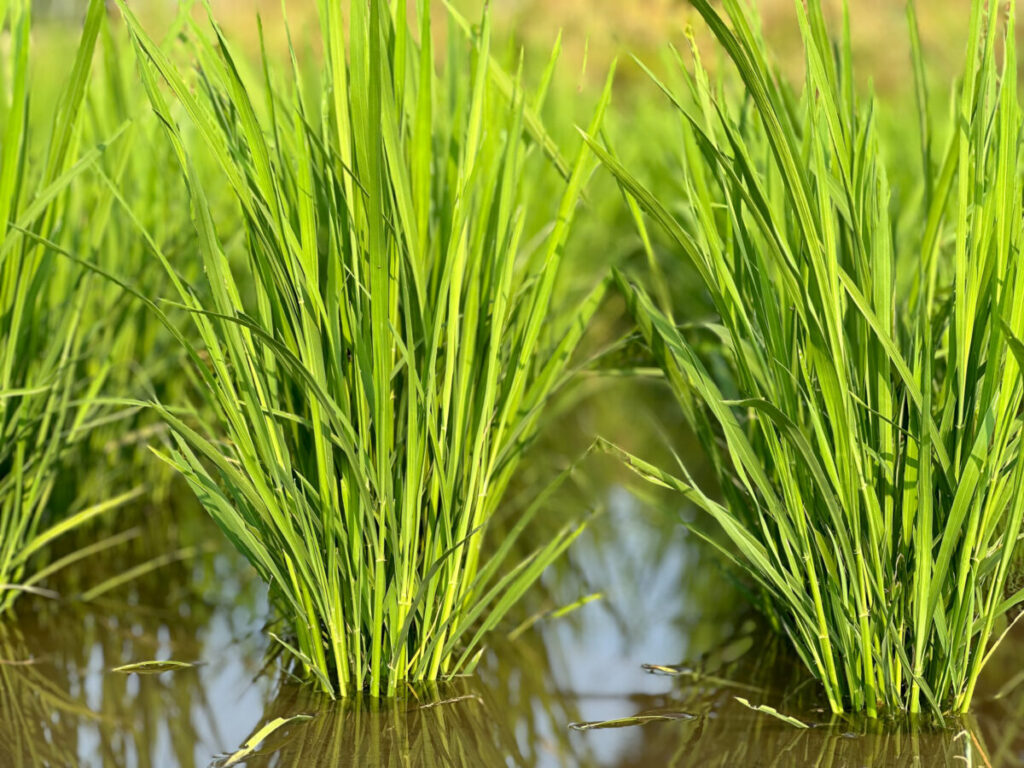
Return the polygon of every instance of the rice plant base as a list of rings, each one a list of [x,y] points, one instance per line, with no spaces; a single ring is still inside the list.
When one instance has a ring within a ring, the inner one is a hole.
[[[582,143],[574,161],[563,161],[534,112],[543,94],[529,95],[489,57],[488,21],[469,38],[451,35],[442,77],[432,52],[430,2],[417,3],[419,34],[408,29],[406,3],[350,3],[347,47],[339,2],[320,2],[323,66],[313,72],[295,57],[285,78],[269,66],[252,76],[211,18],[210,32],[189,17],[185,23],[200,76],[194,80],[148,37],[125,3],[120,4],[139,54],[142,76],[188,180],[209,298],[202,301],[155,248],[196,327],[201,345],[187,342],[211,417],[209,424],[162,409],[176,439],[176,451],[164,457],[182,472],[211,516],[269,584],[286,628],[271,635],[309,677],[329,694],[393,695],[402,683],[434,680],[473,669],[483,640],[522,593],[580,531],[574,523],[518,564],[508,562],[515,541],[537,504],[517,523],[512,537],[483,549],[485,529],[539,424],[544,404],[566,379],[573,350],[605,290],[600,284],[581,306],[559,307],[553,300],[560,259],[585,179],[597,162]],[[215,159],[242,215],[248,261],[239,265],[228,258],[179,125],[187,121]],[[564,191],[547,234],[526,248],[526,206],[547,204],[532,197],[531,177],[563,170]],[[590,130],[598,130],[611,90],[606,90]]]

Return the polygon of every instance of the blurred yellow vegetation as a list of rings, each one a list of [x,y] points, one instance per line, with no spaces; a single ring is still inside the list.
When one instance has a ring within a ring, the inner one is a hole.
[[[634,55],[652,61],[664,51],[668,42],[684,45],[683,31],[696,17],[687,0],[490,0],[496,23],[503,36],[513,35],[528,48],[549,49],[561,29],[563,36],[563,73],[581,73],[586,60],[586,80],[590,83],[601,80],[612,57]],[[904,0],[850,0],[851,38],[859,61],[862,83],[873,82],[880,91],[899,91],[909,77],[909,52],[906,30],[906,13]],[[950,76],[958,70],[963,54],[970,0],[918,0],[918,11],[926,54],[941,76]],[[218,17],[245,44],[257,44],[255,17],[257,11],[262,15],[268,40],[273,47],[285,43],[279,0],[211,0]],[[780,64],[796,76],[803,62],[793,0],[751,0],[763,19],[765,35],[781,58]],[[315,15],[315,0],[287,0],[289,20],[297,39]],[[455,0],[455,4],[474,19],[479,13],[484,0]],[[841,29],[841,1],[829,2],[835,33]],[[698,21],[694,25],[699,34],[703,25]]]
[[[611,57],[634,54],[645,59],[658,56],[669,42],[685,46],[684,29],[692,23],[703,41],[703,25],[686,0],[497,0],[492,4],[506,28],[515,30],[528,44],[549,45],[559,29],[563,30],[567,63],[581,66],[586,51],[590,78],[599,78]],[[910,74],[906,5],[902,0],[850,0],[851,37],[863,81],[872,80],[880,90],[899,90]],[[917,7],[925,53],[941,75],[950,76],[959,71],[966,43],[966,29],[971,0],[918,0]],[[783,58],[779,63],[793,74],[799,74],[803,56],[793,0],[750,0],[759,12],[773,50]],[[841,31],[841,1],[828,2],[834,33]]]
[[[551,46],[560,30],[563,35],[562,75],[578,78],[586,63],[585,82],[591,85],[602,80],[610,60],[635,55],[648,62],[656,62],[670,42],[685,47],[684,29],[692,22],[701,41],[708,39],[687,0],[490,0],[499,39],[514,39],[539,56]],[[851,34],[862,84],[873,83],[878,90],[898,93],[904,90],[910,76],[905,0],[850,0]],[[938,76],[949,78],[959,70],[963,55],[970,0],[916,0],[926,55]],[[283,53],[287,42],[281,0],[210,0],[216,16],[240,47],[255,51],[258,45],[257,13],[262,19],[269,48]],[[779,64],[793,76],[800,76],[802,53],[793,0],[748,0],[759,12],[772,49],[780,58]],[[286,0],[288,19],[297,47],[315,44],[316,0]],[[155,26],[167,20],[178,6],[178,0],[139,0],[138,7],[149,15]],[[75,0],[39,0],[40,11],[70,19],[79,13]],[[485,0],[452,0],[471,19],[478,18]],[[841,0],[829,0],[834,33],[841,31]],[[442,0],[434,0],[438,19],[444,19]],[[622,77],[628,78],[637,71],[626,65]],[[1024,2],[1019,13],[1024,19]]]

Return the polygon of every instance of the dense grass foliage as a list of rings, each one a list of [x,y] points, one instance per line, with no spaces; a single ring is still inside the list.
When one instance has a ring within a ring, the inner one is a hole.
[[[676,111],[639,103],[609,123],[630,141],[612,149],[604,125],[611,80],[573,158],[561,155],[580,110],[575,91],[555,78],[557,48],[531,92],[492,55],[488,16],[475,28],[449,7],[440,26],[429,2],[318,2],[322,39],[301,55],[251,62],[188,2],[156,41],[120,0],[128,37],[108,25],[104,0],[85,3],[80,42],[53,106],[45,105],[56,77],[41,78],[29,0],[0,0],[0,612],[26,591],[41,592],[54,571],[131,538],[134,531],[82,542],[62,557],[50,545],[128,499],[140,474],[167,498],[167,476],[141,465],[138,446],[151,442],[270,587],[279,618],[272,635],[300,673],[330,695],[396,695],[404,686],[473,670],[487,635],[581,529],[560,515],[540,549],[524,553],[520,537],[537,514],[559,506],[552,492],[513,506],[524,457],[574,373],[576,350],[606,293],[597,273],[628,259],[647,288],[617,276],[629,310],[708,457],[718,483],[709,488],[614,448],[637,473],[680,493],[708,515],[694,528],[755,583],[756,598],[822,685],[832,711],[962,713],[1021,593],[1007,583],[1023,519],[1024,211],[1014,0],[971,0],[966,65],[945,111],[927,82],[913,3],[908,5],[917,117],[889,127],[855,83],[849,18],[833,41],[819,0],[796,0],[806,81],[794,87],[775,65],[754,15],[741,0],[691,0],[733,66],[704,67],[695,39],[671,87],[649,73]],[[186,546],[84,592],[87,598],[195,550]],[[612,173],[587,185],[599,161]],[[710,306],[712,320],[681,323]],[[575,220],[584,201],[591,215],[581,229]],[[555,141],[540,116],[560,122]],[[681,258],[659,263],[665,244]],[[607,315],[596,333],[615,336]]]
[[[1010,607],[1022,598],[1004,591],[1024,512],[1024,462],[1021,457],[1024,345],[1024,266],[1022,262],[1021,113],[1018,97],[1014,2],[971,2],[966,66],[944,125],[934,122],[916,37],[913,33],[921,142],[886,149],[880,146],[873,103],[855,95],[848,38],[830,41],[819,0],[795,3],[806,53],[806,81],[800,91],[776,75],[752,14],[737,0],[724,0],[724,18],[705,0],[693,2],[736,68],[741,89],[723,73],[712,82],[695,48],[683,93],[667,92],[682,118],[685,193],[681,207],[655,197],[605,149],[593,144],[626,192],[674,237],[679,256],[694,263],[718,316],[708,323],[680,326],[641,289],[623,283],[632,313],[717,471],[722,499],[633,456],[630,465],[654,481],[677,489],[718,523],[721,534],[708,537],[759,585],[765,606],[823,686],[833,711],[965,712]],[[894,195],[888,183],[886,154],[922,157],[920,188]]]
[[[41,569],[31,570],[29,561],[58,537],[136,494],[112,495],[94,506],[82,509],[73,485],[66,482],[67,458],[72,448],[86,437],[100,412],[97,396],[106,379],[105,357],[95,338],[101,326],[82,321],[91,295],[88,273],[55,253],[46,242],[64,238],[81,224],[83,211],[68,204],[68,188],[103,151],[99,145],[79,153],[82,106],[97,40],[105,14],[103,0],[90,1],[79,47],[49,125],[46,142],[30,125],[31,67],[40,64],[31,54],[31,4],[26,0],[4,0],[0,5],[0,29],[8,30],[0,73],[0,187],[0,609],[8,609],[19,594],[40,589],[36,586],[54,571],[117,540],[95,542],[85,551],[76,551]],[[90,357],[98,363],[89,376],[84,375],[83,360]],[[53,509],[70,511],[64,519],[54,519]]]
[[[583,145],[573,163],[562,160],[535,115],[545,92],[529,94],[490,59],[487,20],[469,44],[454,22],[441,76],[432,49],[430,3],[417,3],[418,35],[407,27],[405,2],[393,17],[384,3],[350,3],[347,47],[338,3],[321,3],[322,69],[264,67],[254,78],[217,28],[186,22],[199,77],[177,67],[122,3],[151,101],[187,177],[206,280],[201,299],[155,242],[150,241],[202,342],[182,341],[190,352],[211,419],[199,422],[164,407],[177,447],[167,458],[183,473],[212,517],[268,583],[289,630],[274,635],[324,691],[337,696],[364,689],[372,695],[395,694],[403,683],[436,679],[472,668],[483,637],[580,529],[572,524],[520,563],[507,563],[514,541],[544,498],[518,520],[511,536],[483,550],[486,527],[537,428],[545,402],[564,383],[576,344],[604,291],[598,285],[581,306],[554,308],[551,300],[563,250],[585,178],[596,163]],[[208,206],[211,185],[202,183],[181,124],[205,145],[242,213],[247,260],[232,264],[223,245],[234,233],[219,231]],[[532,196],[531,175],[556,172],[565,174],[561,202]],[[554,223],[537,233],[525,231],[525,212],[533,206],[547,206]],[[592,126],[598,129],[607,91]]]

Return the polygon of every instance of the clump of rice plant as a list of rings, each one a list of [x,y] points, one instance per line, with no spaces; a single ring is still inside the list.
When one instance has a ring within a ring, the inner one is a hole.
[[[490,58],[486,18],[470,45],[454,26],[441,75],[432,50],[430,2],[417,3],[418,36],[408,28],[406,3],[350,3],[346,37],[339,2],[320,2],[323,66],[313,73],[293,55],[291,67],[267,60],[253,76],[211,19],[209,28],[187,21],[196,76],[175,65],[121,2],[151,100],[187,175],[208,296],[201,301],[156,244],[151,242],[202,342],[187,342],[207,406],[215,414],[206,422],[163,408],[177,447],[167,458],[183,473],[206,509],[267,582],[288,630],[273,634],[326,693],[338,696],[365,689],[373,696],[395,694],[403,683],[432,680],[473,669],[483,637],[580,530],[571,524],[521,563],[506,563],[515,539],[541,504],[532,505],[507,539],[483,549],[486,528],[538,427],[543,406],[568,376],[571,355],[603,293],[599,285],[580,307],[551,306],[559,263],[585,178],[596,163],[583,145],[574,163],[565,163],[535,116],[544,93],[528,94]],[[213,158],[241,211],[248,259],[240,264],[226,258],[223,244],[236,233],[219,231],[179,123],[186,123]],[[565,174],[564,193],[548,229],[526,233],[524,211],[550,201],[531,197],[531,173],[548,173],[552,164]],[[598,130],[607,90],[591,129]]]
[[[819,0],[794,3],[805,49],[806,81],[799,92],[775,73],[753,17],[738,0],[724,0],[724,18],[705,0],[692,0],[739,74],[739,87],[724,74],[709,76],[694,45],[692,68],[682,67],[683,94],[662,86],[681,114],[683,205],[673,208],[656,198],[607,151],[593,144],[628,195],[672,235],[679,253],[694,264],[718,314],[713,321],[680,327],[641,290],[621,281],[636,321],[717,472],[721,496],[629,455],[626,461],[653,481],[677,489],[715,521],[722,535],[709,538],[759,586],[764,605],[823,687],[832,711],[962,713],[969,708],[980,672],[1001,637],[1006,611],[1022,598],[1004,592],[1024,513],[1024,461],[1021,456],[1024,347],[1024,221],[1014,2],[976,0],[970,5],[967,61],[944,127],[935,124],[910,5],[921,143],[916,146],[882,146],[873,103],[856,95],[848,36],[832,45]],[[887,155],[923,157],[920,188],[895,196],[887,178]]]
[[[77,222],[77,213],[68,206],[68,188],[102,152],[102,146],[79,152],[82,105],[97,38],[106,13],[102,0],[92,0],[87,8],[81,41],[49,127],[48,143],[35,140],[42,131],[30,122],[31,67],[38,64],[31,55],[31,3],[26,0],[0,1],[0,44],[3,50],[0,72],[0,374],[0,610],[8,609],[20,593],[39,590],[38,583],[60,568],[98,551],[117,540],[100,541],[33,572],[29,561],[54,540],[89,519],[138,494],[132,491],[83,510],[63,477],[68,450],[86,435],[98,412],[97,394],[104,380],[101,372],[88,380],[82,376],[81,360],[93,347],[92,331],[82,323],[90,288],[85,271],[56,253],[47,243],[64,237],[69,220]],[[70,514],[59,520],[49,510],[70,506]],[[57,495],[66,498],[54,505]]]

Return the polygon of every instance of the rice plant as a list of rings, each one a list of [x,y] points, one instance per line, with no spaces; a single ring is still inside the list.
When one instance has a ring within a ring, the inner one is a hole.
[[[504,491],[539,427],[543,405],[569,376],[572,352],[603,295],[602,283],[579,306],[552,306],[559,264],[585,179],[597,163],[582,144],[573,163],[564,160],[536,117],[545,91],[529,94],[490,57],[487,19],[474,31],[453,15],[443,74],[434,59],[430,2],[416,3],[419,31],[408,28],[406,3],[350,3],[346,36],[340,3],[320,2],[323,60],[317,72],[292,53],[290,67],[265,59],[254,75],[214,23],[186,22],[195,70],[179,65],[149,37],[125,3],[119,3],[139,54],[142,78],[188,181],[208,297],[200,299],[154,240],[149,241],[202,341],[180,338],[192,357],[210,420],[161,407],[177,445],[165,458],[182,472],[206,509],[267,582],[287,629],[272,635],[297,661],[297,670],[334,697],[367,690],[372,696],[395,695],[404,685],[472,670],[485,635],[581,528],[571,523],[520,563],[507,563],[514,540],[543,505],[543,496],[517,521],[511,536],[484,549],[486,525],[501,507]],[[225,257],[224,244],[234,233],[220,231],[207,203],[212,190],[227,187],[241,211],[247,259],[238,264]],[[532,194],[531,174],[556,172],[564,173],[564,191],[548,227],[536,233],[525,229],[525,212],[550,203]],[[220,168],[218,187],[202,183],[182,126],[193,133]],[[597,131],[610,94],[606,90],[590,129]]]
[[[797,89],[777,75],[753,14],[738,0],[724,0],[724,16],[704,0],[692,0],[739,75],[708,74],[694,44],[691,64],[681,63],[682,92],[661,86],[680,114],[683,200],[679,207],[657,198],[600,144],[591,143],[628,195],[671,235],[679,255],[694,264],[718,315],[707,322],[680,326],[642,290],[619,279],[637,323],[717,472],[717,492],[627,454],[631,466],[654,482],[676,489],[717,523],[718,532],[697,528],[758,585],[766,609],[820,682],[832,711],[963,713],[969,708],[980,672],[1006,628],[1005,614],[1023,595],[1006,593],[1007,575],[1024,516],[1024,462],[1021,458],[1024,345],[1024,286],[1021,139],[1013,1],[975,0],[970,5],[966,62],[944,124],[937,120],[917,37],[913,2],[908,5],[921,141],[885,148],[879,140],[875,102],[856,93],[847,17],[837,44],[830,40],[819,0],[794,3],[805,51],[806,81]],[[893,193],[887,173],[887,154],[921,158],[920,188]]]
[[[46,243],[63,237],[69,222],[75,227],[82,212],[69,207],[67,189],[103,151],[102,145],[79,152],[82,104],[98,35],[106,14],[102,0],[89,2],[77,54],[53,114],[47,143],[35,139],[43,130],[30,121],[31,68],[39,64],[31,55],[31,4],[26,0],[0,1],[0,32],[3,51],[0,73],[0,356],[0,610],[7,610],[21,593],[41,590],[37,585],[56,570],[105,547],[111,541],[101,541],[34,571],[29,562],[63,533],[139,494],[137,490],[110,497],[84,510],[65,474],[68,449],[84,438],[98,414],[97,395],[106,379],[102,365],[88,380],[82,374],[81,361],[87,351],[96,352],[92,329],[81,322],[90,287],[87,273],[54,252]],[[71,510],[61,520],[57,512]]]

